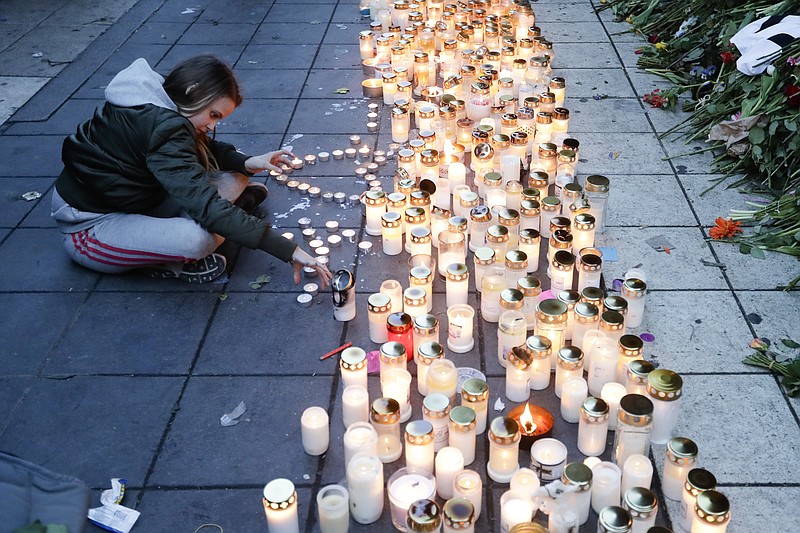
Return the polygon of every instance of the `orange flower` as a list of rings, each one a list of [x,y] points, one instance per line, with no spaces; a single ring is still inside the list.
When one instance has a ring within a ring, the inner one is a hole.
[[[710,236],[714,239],[718,240],[732,237],[739,233],[743,231],[740,229],[741,223],[737,221],[733,221],[730,219],[725,219],[721,217],[717,217],[715,220],[715,224],[709,231]]]

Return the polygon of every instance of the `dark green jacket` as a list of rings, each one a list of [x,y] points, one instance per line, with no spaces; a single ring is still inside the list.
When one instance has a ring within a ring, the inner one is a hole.
[[[67,203],[78,210],[99,213],[125,212],[145,214],[160,204],[169,196],[205,229],[249,248],[264,250],[284,261],[289,261],[296,245],[271,229],[267,223],[245,212],[219,196],[198,158],[196,147],[196,133],[190,121],[175,111],[150,104],[128,107],[121,107],[107,103],[96,111],[94,117],[79,126],[76,133],[68,137],[63,144],[62,157],[65,166],[56,182],[56,190]],[[221,169],[247,174],[244,163],[248,157],[226,143],[211,141],[211,149]]]

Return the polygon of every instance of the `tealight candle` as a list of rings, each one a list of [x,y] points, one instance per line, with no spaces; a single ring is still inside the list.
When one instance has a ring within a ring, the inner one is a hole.
[[[534,442],[530,450],[531,456],[530,468],[536,472],[541,482],[545,484],[561,478],[567,458],[567,449],[565,445],[557,439],[549,438],[543,438]]]
[[[431,472],[410,467],[401,468],[391,475],[387,483],[387,489],[390,505],[393,525],[399,530],[404,531],[409,508],[415,501],[435,498],[436,491],[436,483]]]
[[[407,424],[405,430],[405,456],[406,466],[432,473],[434,472],[434,430],[433,426],[430,422],[423,420],[415,420]]]
[[[520,437],[519,425],[512,417],[496,417],[492,422],[488,431],[489,449],[489,461],[487,465],[487,472],[490,478],[499,483],[508,483],[513,475],[519,468],[518,458]]]
[[[583,402],[588,397],[588,387],[586,381],[581,377],[572,377],[563,384],[561,400],[561,416],[566,422],[573,423],[577,423],[580,418],[580,409]]]
[[[609,411],[608,406],[604,400],[590,396],[583,403],[580,410],[580,418],[578,432],[578,448],[584,455],[591,456],[599,456],[605,451],[608,429]]]
[[[456,353],[465,353],[470,351],[474,347],[473,330],[473,322],[475,314],[474,308],[467,304],[459,304],[448,307],[447,311],[448,321],[448,329],[447,348]]]
[[[297,494],[293,483],[289,479],[280,478],[271,481],[263,488],[263,504],[270,533],[299,533],[299,526],[297,504]]]
[[[455,398],[457,385],[457,371],[453,362],[444,358],[436,360],[431,364],[427,374],[427,378],[428,394],[440,393],[446,396],[452,405]]]
[[[345,388],[352,385],[360,385],[366,389],[368,373],[367,366],[366,353],[363,349],[356,347],[349,347],[342,352],[340,356],[340,368],[343,384]]]
[[[476,414],[470,407],[464,406],[456,406],[451,409],[449,417],[449,446],[457,448],[461,451],[463,456],[465,465],[469,465],[475,460],[476,432]]]
[[[377,456],[364,453],[359,453],[354,456],[347,465],[346,470],[351,515],[355,521],[361,524],[369,524],[378,520],[382,513],[384,502],[384,477],[383,464]]]
[[[367,389],[359,385],[352,385],[343,389],[342,396],[343,422],[346,428],[357,422],[369,422],[369,397]]]
[[[698,457],[698,449],[696,444],[690,439],[681,437],[675,437],[668,441],[666,447],[664,467],[662,479],[662,490],[665,497],[674,500],[680,500],[682,495],[683,487],[688,471],[695,467]]]
[[[316,456],[321,455],[327,451],[329,442],[329,418],[327,413],[322,407],[309,407],[303,413],[301,417],[301,432],[303,448],[308,455]]]
[[[384,398],[393,398],[398,402],[400,409],[400,423],[404,422],[410,419],[412,412],[410,401],[410,389],[412,378],[411,374],[407,370],[399,368],[391,368],[381,372],[381,390]]]
[[[615,506],[620,504],[620,494],[622,471],[618,466],[610,462],[603,461],[592,468],[593,477],[591,503],[594,510],[599,514],[602,509],[609,506]]]
[[[501,520],[500,531],[511,531],[513,527],[519,524],[529,523],[533,516],[535,509],[532,501],[525,493],[509,490],[504,493],[501,497],[500,510],[501,508]]]
[[[609,382],[602,387],[600,397],[605,401],[608,406],[608,430],[616,430],[617,424],[617,417],[620,400],[624,396],[628,394],[626,388],[622,384],[614,382]]]
[[[347,489],[339,485],[329,485],[320,489],[316,498],[320,529],[320,533],[347,533],[349,526],[349,497]]]
[[[436,452],[447,446],[449,438],[449,414],[451,406],[448,397],[443,394],[437,393],[426,395],[423,401],[423,419],[431,423],[434,428],[434,448]]]
[[[466,499],[471,502],[474,509],[474,513],[475,521],[477,521],[481,513],[482,507],[482,480],[480,475],[473,470],[465,469],[458,473],[453,480],[453,497]]]
[[[440,449],[437,453],[435,459],[435,468],[436,490],[440,498],[449,499],[453,497],[453,482],[456,475],[464,469],[464,458],[462,453],[458,448],[447,446]]]

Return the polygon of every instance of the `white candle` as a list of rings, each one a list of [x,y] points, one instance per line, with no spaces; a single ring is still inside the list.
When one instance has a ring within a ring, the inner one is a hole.
[[[505,155],[501,157],[501,170],[503,177],[503,185],[511,181],[518,181],[520,176],[520,166],[521,162],[519,157],[516,155]]]
[[[528,498],[532,500],[540,487],[540,481],[536,472],[528,468],[521,468],[512,475],[510,483],[510,490],[516,492],[528,495]]]
[[[464,406],[457,406],[452,408],[450,412],[449,431],[449,439],[448,443],[450,447],[458,448],[462,453],[465,465],[469,465],[475,460],[476,434],[476,414],[470,407]]]
[[[501,524],[500,529],[501,533],[508,533],[512,527],[518,524],[530,522],[532,518],[534,510],[533,502],[528,498],[526,494],[510,490],[501,495]]]
[[[565,445],[557,439],[549,438],[544,438],[534,442],[531,448],[531,469],[536,472],[542,483],[546,484],[554,480],[561,478],[567,458],[567,449]]]
[[[608,422],[608,431],[615,430],[617,426],[617,415],[620,401],[623,396],[627,395],[627,389],[622,384],[615,382],[609,382],[602,387],[600,397],[605,401],[608,406],[609,411]]]
[[[269,530],[270,533],[299,533],[299,527],[297,507],[297,495],[293,484],[289,479],[280,478],[272,481],[265,486],[263,490],[263,503]]]
[[[447,397],[452,405],[454,401],[457,387],[457,371],[453,362],[446,359],[437,359],[431,364],[427,374],[427,378],[428,394],[440,393]]]
[[[401,215],[395,212],[386,212],[381,215],[382,239],[383,253],[390,256],[399,255],[403,248],[403,237],[402,219]]]
[[[342,352],[340,358],[340,370],[344,388],[353,385],[359,385],[367,389],[368,374],[366,353],[363,349],[356,347],[349,347]]]
[[[394,312],[400,312],[403,308],[403,289],[401,283],[392,279],[382,281],[380,288],[380,293],[388,295],[390,297],[391,305],[391,310]]]
[[[410,389],[412,378],[411,374],[407,370],[399,368],[389,368],[380,374],[382,396],[395,399],[400,406],[400,422],[404,422],[410,419],[412,412],[412,408],[410,402]]]
[[[474,347],[473,330],[473,322],[475,314],[474,308],[467,304],[458,304],[448,308],[447,312],[448,320],[448,329],[447,348],[456,353],[465,353],[470,351]]]
[[[322,407],[308,407],[303,413],[301,417],[301,432],[303,448],[307,454],[316,456],[321,455],[327,451],[329,442],[329,418],[327,413]]]
[[[388,479],[387,486],[392,518],[392,522],[396,528],[402,531],[406,525],[406,519],[410,505],[420,499],[433,499],[436,494],[436,482],[430,472],[406,467],[398,470]]]
[[[566,422],[573,423],[578,423],[580,416],[580,409],[581,405],[588,395],[588,387],[586,381],[580,377],[574,377],[569,379],[563,384],[561,400],[561,416]]]
[[[585,524],[588,520],[591,504],[591,488],[593,477],[592,470],[581,462],[574,462],[566,466],[562,477],[562,481],[569,488],[574,490],[566,492],[563,496],[563,501],[579,514],[579,525]]]
[[[448,397],[443,394],[437,393],[426,395],[423,401],[423,419],[431,423],[434,429],[434,448],[437,452],[448,444],[449,436],[449,412],[451,407]]]
[[[475,516],[475,521],[477,521],[481,513],[482,507],[482,480],[480,475],[473,470],[465,469],[458,473],[453,480],[453,498],[460,497],[465,498],[471,502],[474,508]]]
[[[360,453],[354,456],[347,466],[346,471],[351,515],[355,521],[361,524],[369,524],[378,520],[382,513],[384,502],[384,479],[383,464],[377,456]]]
[[[486,426],[488,409],[488,398],[489,394],[487,381],[477,378],[469,378],[462,384],[461,397],[461,404],[471,408],[476,413],[476,434],[480,435],[486,430]]]
[[[717,481],[714,475],[710,472],[701,468],[694,468],[687,473],[687,479],[684,485],[678,522],[680,527],[685,531],[693,531],[693,524],[697,519],[695,511],[698,495],[703,492],[715,489]]]
[[[622,469],[623,471],[621,485],[621,493],[624,494],[631,488],[636,487],[643,487],[649,489],[651,484],[653,472],[653,467],[649,458],[643,455],[637,454],[633,454],[626,459]]]
[[[592,468],[593,475],[592,496],[592,508],[599,514],[602,509],[608,506],[618,506],[620,503],[620,495],[622,471],[618,466],[613,463],[604,461]]]
[[[519,468],[519,445],[520,439],[519,424],[511,417],[500,416],[492,420],[488,433],[489,447],[489,461],[487,465],[487,472],[491,479],[499,483],[508,483],[513,475]]]
[[[386,294],[376,293],[369,296],[368,301],[368,313],[369,335],[371,341],[380,344],[384,343],[388,341],[388,332],[386,326],[386,320],[391,311],[391,299]]]
[[[347,533],[349,529],[349,497],[347,489],[339,485],[330,485],[320,489],[316,497],[320,529],[321,533]]]
[[[469,275],[467,266],[462,263],[453,263],[447,267],[446,280],[446,304],[448,308],[455,305],[464,305],[468,304],[468,297]]]
[[[436,454],[435,460],[436,486],[437,492],[440,497],[445,499],[449,499],[453,497],[453,482],[456,475],[464,469],[464,458],[462,453],[458,448],[447,446],[440,449]]]
[[[373,236],[382,236],[382,216],[386,211],[386,197],[384,191],[368,191],[363,198],[366,214],[366,234]]]
[[[674,500],[680,500],[683,492],[687,474],[697,463],[698,447],[691,439],[680,437],[676,437],[669,440],[666,447],[664,467],[662,479],[662,490],[665,497]]]
[[[679,374],[667,369],[656,369],[648,374],[648,383],[647,394],[654,406],[653,415],[653,429],[651,435],[651,442],[655,444],[664,444],[671,436],[672,431],[676,425],[680,409],[680,401],[682,394],[682,379]]]
[[[356,422],[348,427],[343,437],[343,441],[345,456],[345,465],[348,465],[351,459],[358,453],[365,453],[369,455],[376,455],[378,437],[377,433],[370,423],[362,422]]]
[[[369,422],[369,398],[367,389],[359,385],[352,385],[343,389],[342,396],[343,420],[346,429],[355,422]]]
[[[434,469],[434,430],[433,426],[430,422],[423,420],[415,420],[406,425],[405,432],[405,454],[406,466],[433,473]]]
[[[530,396],[529,380],[531,359],[530,352],[526,350],[524,346],[516,346],[511,349],[508,355],[506,371],[505,389],[506,397],[513,402],[524,402],[528,400]]]
[[[619,352],[616,341],[609,338],[601,338],[595,342],[590,350],[590,364],[588,372],[588,378],[589,392],[595,396],[600,396],[604,385],[610,382],[614,382],[616,377],[617,363]]]
[[[599,398],[589,397],[581,405],[578,435],[578,448],[584,455],[591,456],[600,456],[605,450],[608,431],[608,424],[609,410],[605,401]]]
[[[439,343],[434,341],[417,344],[415,338],[415,350],[417,353],[416,359],[417,367],[417,380],[418,392],[423,396],[427,396],[428,392],[427,383],[427,377],[428,371],[433,361],[444,357],[444,352],[442,347]]]
[[[455,192],[459,185],[464,185],[466,181],[466,168],[464,164],[460,162],[450,163],[448,176],[449,184],[449,190]],[[458,202],[459,198],[454,198],[454,202]]]
[[[698,494],[693,512],[694,515],[691,527],[691,533],[726,533],[730,519],[730,503],[725,495],[715,490],[707,490]]]
[[[550,362],[551,354],[551,341],[547,337],[539,335],[532,335],[526,341],[526,347],[531,353],[531,360],[529,380],[531,390],[543,390],[548,388],[550,382],[551,372],[551,366]]]

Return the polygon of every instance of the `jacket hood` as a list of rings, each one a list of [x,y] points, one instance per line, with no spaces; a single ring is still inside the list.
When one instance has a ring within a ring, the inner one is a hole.
[[[139,57],[131,65],[117,74],[108,85],[105,91],[105,97],[108,103],[122,107],[132,107],[147,104],[176,111],[177,107],[164,90],[163,86],[164,78],[150,67],[145,59]]]

